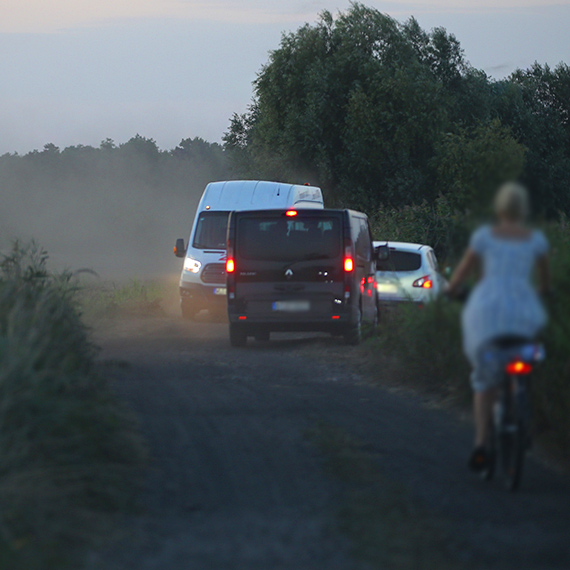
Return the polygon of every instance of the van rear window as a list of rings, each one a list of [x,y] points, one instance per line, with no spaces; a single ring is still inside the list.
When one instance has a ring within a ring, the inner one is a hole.
[[[197,224],[193,243],[193,247],[197,249],[226,249],[227,227],[229,212],[210,211],[208,212],[201,212]]]
[[[239,221],[237,236],[237,250],[240,257],[253,260],[284,261],[296,261],[326,259],[337,259],[341,253],[341,242],[340,217],[304,217],[299,216],[293,219],[285,219],[284,217],[252,218],[243,217]]]
[[[377,262],[377,270],[382,271],[395,271],[397,272],[412,271],[418,270],[421,266],[421,255],[417,253],[390,249],[388,259]]]

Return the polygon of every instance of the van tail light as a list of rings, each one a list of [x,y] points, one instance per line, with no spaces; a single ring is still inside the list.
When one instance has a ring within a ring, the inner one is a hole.
[[[355,268],[354,257],[354,250],[353,243],[349,235],[345,235],[344,240],[344,250],[343,263],[342,265],[344,273],[344,299],[346,303],[351,298],[352,290],[353,273]]]
[[[348,246],[345,249],[344,261],[343,265],[345,273],[351,273],[354,269],[354,259],[352,253],[352,247]]]
[[[433,282],[429,275],[425,275],[427,276],[422,276],[422,277],[413,282],[413,287],[419,288],[430,289],[433,287]]]
[[[531,373],[533,368],[531,364],[527,362],[520,360],[516,360],[508,363],[505,368],[506,373],[510,375],[527,375]]]
[[[228,258],[226,262],[226,273],[230,274],[235,272],[235,262],[233,258],[229,257]]]

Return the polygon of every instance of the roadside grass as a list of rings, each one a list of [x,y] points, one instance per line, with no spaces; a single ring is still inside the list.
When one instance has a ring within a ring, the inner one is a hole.
[[[463,406],[470,402],[469,367],[462,350],[460,320],[461,306],[443,299],[438,300],[420,307],[412,303],[389,308],[384,311],[376,335],[369,337],[362,347],[365,354],[368,369],[382,370],[383,380],[423,391],[438,397],[449,404]]]
[[[127,283],[120,284],[114,283],[90,284],[84,284],[81,290],[80,301],[82,312],[88,322],[92,322],[102,318],[122,316],[162,316],[164,312],[162,305],[165,295],[164,284],[145,280],[136,277]]]
[[[24,247],[15,242],[12,252],[0,259],[0,505],[0,567],[15,570],[45,570],[51,568],[79,568],[82,549],[98,540],[110,531],[110,514],[131,508],[134,504],[137,478],[144,461],[144,451],[134,420],[113,397],[104,378],[98,375],[95,368],[96,350],[80,317],[77,302],[78,287],[72,274],[51,275],[46,268],[47,254],[35,245]]]
[[[329,475],[340,480],[343,485],[341,507],[338,513],[339,529],[353,542],[353,555],[379,569],[406,570],[451,570],[468,568],[464,561],[460,562],[456,553],[451,531],[444,520],[429,512],[401,485],[385,477],[363,442],[356,441],[339,428],[323,422],[317,422],[305,435],[322,454],[325,470]]]

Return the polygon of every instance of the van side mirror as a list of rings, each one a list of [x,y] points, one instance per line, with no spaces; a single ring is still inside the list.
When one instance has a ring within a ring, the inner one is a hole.
[[[376,247],[375,249],[375,253],[376,261],[385,261],[389,259],[390,255],[389,251],[389,247],[386,243],[385,245],[381,245]]]
[[[176,240],[176,244],[174,247],[174,253],[176,257],[181,258],[185,257],[187,249],[185,246],[184,241],[181,237]]]

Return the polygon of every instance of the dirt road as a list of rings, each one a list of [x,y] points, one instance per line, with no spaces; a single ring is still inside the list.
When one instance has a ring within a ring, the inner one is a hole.
[[[102,347],[102,366],[113,378],[113,386],[137,413],[152,456],[143,489],[141,512],[123,521],[126,535],[104,551],[91,554],[92,569],[216,570],[221,569],[268,570],[353,569],[382,567],[374,555],[363,562],[367,549],[355,536],[378,542],[375,532],[384,532],[388,550],[402,537],[400,549],[382,560],[385,568],[432,568],[438,556],[444,556],[454,568],[563,570],[570,567],[570,487],[564,478],[531,460],[520,493],[510,495],[497,483],[487,484],[467,474],[465,463],[472,429],[451,413],[428,407],[418,397],[373,387],[354,371],[358,350],[344,346],[340,340],[311,335],[282,335],[268,343],[250,343],[246,349],[229,348],[226,323],[188,322],[166,317],[118,321],[99,330],[98,341]],[[319,425],[359,443],[344,466],[369,464],[367,479],[355,478],[327,465],[327,452],[311,434]],[[384,493],[368,522],[355,520],[360,514],[354,502],[369,502],[378,475],[374,496]],[[417,522],[427,515],[438,522],[422,527],[436,530],[418,542]]]

